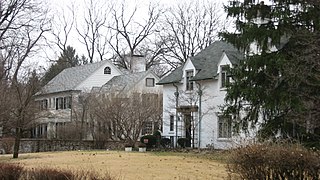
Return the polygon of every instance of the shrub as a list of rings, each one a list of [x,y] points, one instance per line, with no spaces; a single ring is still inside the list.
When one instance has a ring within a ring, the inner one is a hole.
[[[72,172],[68,170],[55,169],[45,168],[41,168],[39,169],[32,169],[27,171],[26,179],[39,180],[70,180],[75,179],[74,176],[73,172]]]
[[[301,147],[301,146],[285,144],[286,145],[272,144],[263,144],[259,145],[257,144],[233,150],[229,158],[228,166],[227,167],[230,178],[233,176],[240,176],[241,179],[320,179],[320,156],[319,151],[310,151]]]
[[[161,146],[165,148],[166,148],[170,147],[171,143],[171,140],[168,138],[162,138],[160,142]]]
[[[190,139],[184,138],[179,138],[178,141],[179,146],[183,148],[185,148],[189,140]]]
[[[0,179],[3,180],[18,180],[23,172],[23,167],[19,165],[13,164],[4,164],[0,163]]]
[[[142,137],[141,136],[140,142],[146,144],[147,148],[151,148],[155,146],[157,141],[156,136],[152,135],[146,135]]]

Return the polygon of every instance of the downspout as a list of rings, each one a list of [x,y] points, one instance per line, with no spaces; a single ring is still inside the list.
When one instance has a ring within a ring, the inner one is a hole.
[[[178,114],[177,110],[178,106],[178,102],[179,94],[178,87],[174,82],[173,85],[176,89],[176,92],[174,93],[175,97],[176,105],[175,104],[176,108],[176,109],[175,113],[176,111],[175,117],[176,115],[176,119],[175,134],[175,146],[177,149],[178,134]]]
[[[199,131],[198,138],[198,150],[200,150],[201,140],[201,128],[202,112],[201,108],[202,106],[202,94],[203,96],[202,88],[201,84],[198,82],[195,83],[198,85],[198,92],[197,92],[199,96],[199,107],[198,111],[200,112],[198,112],[199,118],[199,129],[198,133]]]

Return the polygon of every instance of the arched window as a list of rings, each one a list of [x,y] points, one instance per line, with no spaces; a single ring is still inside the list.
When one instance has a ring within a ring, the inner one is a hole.
[[[107,67],[104,68],[104,74],[111,74],[111,68],[107,66]]]

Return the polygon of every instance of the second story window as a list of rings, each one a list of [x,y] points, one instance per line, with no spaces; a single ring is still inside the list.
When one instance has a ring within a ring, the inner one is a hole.
[[[71,109],[71,97],[58,97],[60,98],[56,98],[55,105],[56,103],[56,110],[61,109]]]
[[[146,78],[146,87],[154,87],[155,85],[155,79],[153,78]]]
[[[104,74],[111,74],[111,68],[107,66],[107,67],[104,68]]]
[[[189,70],[191,71],[186,71],[186,90],[193,90],[193,83],[194,82],[190,81],[193,76],[193,70]]]
[[[230,77],[228,72],[229,66],[227,65],[222,65],[224,66],[220,66],[221,72],[220,70],[221,74],[220,72],[221,82],[221,88],[225,88],[230,82]]]

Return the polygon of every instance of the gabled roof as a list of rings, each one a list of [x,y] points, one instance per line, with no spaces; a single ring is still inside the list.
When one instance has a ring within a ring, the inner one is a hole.
[[[221,41],[216,41],[193,57],[191,57],[191,61],[195,67],[198,72],[197,73],[197,74],[191,79],[195,81],[200,80],[210,79],[214,78],[217,74],[218,67],[218,63],[219,63],[224,52],[226,54],[232,64],[238,64],[239,60],[243,58],[243,54],[242,54],[232,45],[228,43]],[[181,66],[175,70],[165,77],[159,81],[158,85],[164,84],[168,84],[180,82],[182,78],[183,70],[183,66]]]
[[[150,71],[142,71],[144,72],[139,72],[115,76],[109,81],[101,87],[100,92],[126,92],[130,90],[140,81],[149,74],[151,73],[152,74],[156,77],[158,77]]]
[[[99,68],[105,64],[107,64],[108,62],[107,60],[103,61],[75,67],[67,68],[62,71],[43,87],[41,91],[36,94],[38,95],[43,94],[47,94],[51,93],[69,91],[76,90],[75,88],[82,82],[92,74]],[[109,62],[110,65],[111,63]]]

